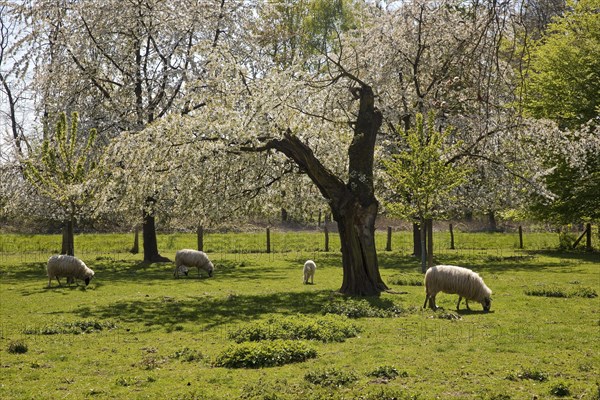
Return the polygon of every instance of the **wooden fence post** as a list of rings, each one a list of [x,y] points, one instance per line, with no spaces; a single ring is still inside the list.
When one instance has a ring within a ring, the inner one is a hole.
[[[329,252],[329,234],[327,226],[324,227],[325,241],[325,252]]]
[[[518,227],[519,237],[519,249],[523,249],[523,237],[522,226],[520,226]]]
[[[197,247],[199,251],[203,251],[203,227],[201,224],[197,229]]]
[[[455,249],[454,236],[453,228],[453,224],[451,223],[449,224],[450,240],[450,249],[453,250]]]
[[[592,251],[592,230],[591,223],[587,223],[586,226],[586,250],[588,251]]]
[[[270,232],[270,228],[267,228],[266,231],[266,252],[269,253],[271,252],[271,247]]]
[[[134,243],[131,249],[130,248],[130,253],[134,254],[138,254],[139,252],[139,229],[136,227],[134,235]]]
[[[387,228],[387,238],[386,247],[386,251],[392,251],[392,228],[393,227],[389,226]]]

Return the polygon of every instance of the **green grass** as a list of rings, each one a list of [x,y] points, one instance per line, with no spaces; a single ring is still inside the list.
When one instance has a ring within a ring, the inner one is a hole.
[[[342,273],[335,235],[331,234],[330,252],[324,253],[321,233],[271,233],[275,253],[265,254],[263,233],[207,234],[204,242],[217,267],[213,278],[191,276],[174,280],[171,263],[142,265],[139,256],[128,254],[133,235],[77,235],[76,252],[97,273],[89,286],[46,287],[45,262],[60,246],[60,235],[0,235],[0,399],[112,399],[116,398],[221,399],[525,399],[553,399],[568,393],[567,398],[598,399],[600,379],[599,331],[600,327],[600,298],[587,296],[600,291],[600,256],[596,253],[562,253],[537,247],[532,251],[517,250],[514,235],[490,234],[457,234],[455,252],[443,246],[444,235],[439,234],[437,263],[459,264],[477,270],[494,293],[491,313],[483,313],[479,304],[471,302],[472,311],[455,312],[456,295],[438,294],[437,301],[445,310],[423,310],[424,288],[418,285],[419,262],[410,256],[410,236],[395,231],[393,252],[385,252],[385,234],[377,236],[382,277],[397,294],[384,293],[380,298],[346,299],[334,293],[341,286]],[[159,235],[159,247],[164,255],[172,259],[177,248],[195,246],[194,234]],[[302,263],[310,257],[318,264],[314,285],[302,285]],[[264,363],[264,368],[229,368],[216,365],[226,358]],[[233,339],[257,331],[260,340],[238,344]],[[355,317],[324,316],[325,310]],[[547,297],[555,291],[566,293],[567,297]],[[302,334],[281,336],[284,329]],[[439,318],[451,314],[458,318]]]

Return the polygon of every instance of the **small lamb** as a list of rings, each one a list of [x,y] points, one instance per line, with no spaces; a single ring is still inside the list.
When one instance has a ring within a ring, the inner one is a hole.
[[[311,260],[307,260],[304,265],[303,270],[304,275],[304,279],[303,283],[308,285],[308,281],[310,278],[310,284],[314,284],[314,273],[315,275],[316,266],[315,262]]]

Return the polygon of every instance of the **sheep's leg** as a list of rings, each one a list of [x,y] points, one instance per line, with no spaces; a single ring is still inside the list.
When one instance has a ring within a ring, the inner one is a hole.
[[[438,309],[438,308],[435,301],[435,295],[433,295],[429,297],[430,308],[435,311]]]
[[[458,301],[456,308],[457,311],[459,311],[459,306],[462,299],[462,298],[460,295]],[[466,302],[466,299],[465,300]]]
[[[63,285],[61,284],[58,276],[55,276],[56,279],[60,287],[61,286]]]
[[[423,308],[426,308],[427,303],[429,299],[429,295],[427,294],[426,293],[426,298],[424,304],[423,303]]]
[[[465,298],[465,302],[467,310],[470,310],[470,308],[468,304],[468,299]]]

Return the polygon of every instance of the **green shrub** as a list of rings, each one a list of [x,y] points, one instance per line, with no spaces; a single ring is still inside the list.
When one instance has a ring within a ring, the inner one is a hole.
[[[13,354],[22,354],[27,353],[28,349],[28,347],[26,343],[22,341],[18,340],[16,341],[11,341],[9,344],[7,349],[8,353]]]
[[[264,322],[249,324],[238,329],[228,333],[228,337],[238,343],[246,341],[254,341],[284,339],[292,340],[294,339],[317,340],[324,342],[343,342],[345,339],[357,336],[360,331],[348,318],[342,316],[334,315],[318,316],[310,317],[299,315],[294,317],[289,317],[271,318]]]
[[[400,315],[403,311],[395,306],[381,307],[374,306],[364,299],[357,300],[350,298],[344,299],[337,299],[325,304],[322,309],[323,313],[330,314],[344,315],[350,318],[375,317],[383,318],[396,316]]]
[[[570,395],[570,392],[569,387],[562,383],[559,383],[551,388],[550,393],[555,396],[560,397],[564,397]]]
[[[358,376],[353,371],[344,371],[337,368],[330,368],[321,370],[313,371],[306,373],[304,379],[313,384],[328,387],[339,387],[348,385],[358,380]]]
[[[301,362],[317,356],[317,351],[303,342],[288,340],[272,340],[274,341],[252,342],[246,342],[231,346],[223,351],[216,359],[214,363],[217,367],[236,368],[257,368],[278,366],[297,362]]]
[[[400,372],[393,366],[389,366],[381,366],[370,372],[367,376],[371,376],[379,378],[384,378],[390,380],[394,379],[399,376],[402,377],[408,377],[408,373],[404,371]]]

